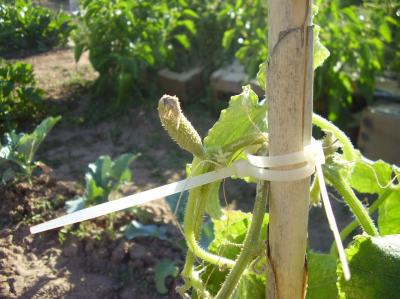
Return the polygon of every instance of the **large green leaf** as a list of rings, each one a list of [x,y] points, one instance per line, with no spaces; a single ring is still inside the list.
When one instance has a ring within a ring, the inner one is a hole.
[[[327,299],[335,299],[338,297],[338,293],[336,285],[337,278],[336,269],[336,257],[332,255],[319,253],[309,252],[307,255],[308,280],[307,293],[307,299],[318,299],[322,298]]]
[[[348,282],[344,280],[342,269],[339,263],[338,274],[339,278],[338,282],[339,294],[340,298],[353,299],[375,299],[379,298],[392,299],[399,299],[400,289],[400,235],[389,235],[381,237],[357,236],[353,245],[346,249],[346,254],[349,262],[351,273],[351,278]]]
[[[379,230],[382,235],[400,234],[400,190],[398,186],[397,188],[392,191],[388,198],[383,202],[379,208],[378,217],[378,224]]]

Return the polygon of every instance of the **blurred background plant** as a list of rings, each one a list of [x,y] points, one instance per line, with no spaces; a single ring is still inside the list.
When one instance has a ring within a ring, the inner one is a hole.
[[[0,4],[0,55],[6,54],[16,50],[19,51],[45,51],[57,46],[62,46],[67,43],[69,34],[73,28],[70,15],[63,12],[57,12],[41,6],[33,5],[30,0],[16,0],[14,1],[6,1]]]
[[[353,126],[351,114],[360,111],[366,104],[372,102],[374,93],[376,75],[381,74],[385,69],[396,68],[395,64],[388,61],[395,61],[395,57],[399,55],[399,46],[400,40],[395,41],[392,34],[399,30],[399,17],[394,17],[396,11],[400,6],[393,1],[342,1],[336,0],[327,2],[319,0],[315,3],[320,6],[320,12],[316,17],[315,22],[321,26],[320,39],[330,51],[331,55],[326,61],[323,66],[316,71],[315,90],[315,98],[317,111],[327,116],[331,120],[336,122],[340,127]]]
[[[13,130],[19,130],[23,126],[28,124],[33,125],[43,116],[43,101],[42,97],[43,93],[42,89],[38,88],[31,65],[19,62],[11,63],[1,60],[0,61],[0,134],[3,134],[8,131]]]
[[[67,212],[70,213],[90,206],[100,204],[112,200],[112,195],[116,195],[121,186],[126,183],[131,181],[132,174],[129,168],[130,164],[136,159],[138,155],[132,154],[123,154],[113,161],[108,155],[100,156],[94,163],[90,163],[85,174],[85,191],[83,196],[66,202]]]
[[[149,71],[164,64],[172,48],[186,49],[190,47],[189,36],[197,31],[193,21],[197,14],[189,9],[185,1],[148,0],[150,1],[103,0],[99,1],[83,0],[81,3],[80,24],[73,36],[76,45],[75,50],[75,57],[78,62],[84,50],[88,50],[91,63],[99,73],[99,77],[96,81],[94,87],[94,96],[97,107],[92,106],[91,110],[95,109],[94,114],[118,112],[129,105],[136,104],[147,95],[144,87],[150,87],[152,80]]]
[[[380,74],[385,70],[391,70],[399,73],[400,38],[399,33],[399,12],[400,4],[395,1],[342,1],[338,0],[328,1],[317,0],[315,4],[319,7],[319,12],[315,17],[315,23],[321,27],[320,34],[321,41],[332,53],[323,66],[318,69],[315,75],[315,108],[317,112],[326,116],[343,128],[348,128],[353,125],[352,113],[360,110],[373,100],[376,75]],[[246,71],[250,78],[254,77],[258,69],[258,65],[267,59],[267,37],[261,29],[267,27],[262,1],[256,1],[255,6],[246,7],[245,2],[238,6],[227,3],[225,14],[231,17],[232,25],[225,31],[222,45],[229,52],[234,51],[236,57],[245,67]]]
[[[239,0],[241,1],[226,1],[224,7],[219,13],[219,18],[227,23],[221,44],[227,54],[232,61],[233,56],[241,62],[245,67],[246,73],[253,79],[259,70],[259,65],[267,59],[267,49],[266,45],[267,41],[266,28],[267,14],[266,1],[258,0],[252,2]]]
[[[244,67],[249,79],[254,78],[258,70],[258,66],[267,59],[266,12],[264,1],[209,1],[205,4],[201,1],[160,1],[156,0],[142,1],[121,0],[105,1],[82,0],[81,4],[80,25],[73,36],[76,45],[75,52],[77,61],[84,50],[89,50],[91,62],[100,75],[94,86],[96,105],[90,108],[91,112],[98,109],[112,113],[149,96],[149,83],[153,83],[153,71],[166,66],[172,70],[180,72],[195,66],[200,65],[206,68],[206,75],[220,66],[238,60]],[[315,103],[316,111],[334,121],[343,128],[348,129],[354,125],[352,114],[359,111],[374,99],[375,77],[387,70],[399,73],[400,68],[399,61],[399,13],[400,5],[395,1],[345,1],[335,0],[327,2],[317,0],[315,4],[319,5],[319,12],[315,17],[315,23],[321,27],[320,34],[321,41],[330,50],[331,55],[323,66],[315,73]]]

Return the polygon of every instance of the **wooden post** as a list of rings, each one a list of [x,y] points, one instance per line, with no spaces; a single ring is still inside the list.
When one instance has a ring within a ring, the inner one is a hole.
[[[313,30],[311,24],[311,0],[268,0],[268,25],[269,29],[268,36],[269,54],[267,72],[267,98],[269,102],[268,118],[270,139],[270,156],[279,155],[302,150],[304,146],[310,143],[311,139],[312,98],[313,78]],[[307,231],[309,204],[309,191],[310,179],[305,179],[300,181],[271,183],[271,190],[269,200],[269,207],[270,219],[267,249],[268,260],[267,287],[267,298],[290,299],[305,298],[307,279],[307,271],[305,254],[307,242]]]

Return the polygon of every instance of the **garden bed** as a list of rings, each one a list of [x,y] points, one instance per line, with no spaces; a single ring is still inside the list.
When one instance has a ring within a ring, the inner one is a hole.
[[[164,295],[157,293],[154,283],[154,265],[165,258],[181,262],[184,252],[170,242],[152,237],[142,237],[129,241],[118,235],[112,238],[107,236],[103,219],[89,222],[85,235],[59,234],[57,230],[33,236],[29,234],[29,226],[65,213],[64,202],[82,194],[84,173],[87,165],[104,153],[114,157],[126,152],[139,153],[143,155],[132,163],[133,181],[122,188],[122,196],[185,178],[185,164],[190,161],[190,155],[183,152],[171,141],[160,124],[156,109],[156,99],[150,104],[151,108],[133,108],[125,116],[104,120],[92,126],[82,122],[82,111],[88,100],[86,81],[97,76],[85,58],[76,66],[73,61],[73,50],[69,49],[30,57],[26,61],[32,63],[40,85],[46,92],[53,111],[63,113],[63,120],[53,129],[39,151],[39,159],[51,167],[52,171],[34,180],[31,187],[28,183],[22,183],[7,191],[1,191],[1,197],[0,262],[0,298],[53,298],[65,296],[71,298],[177,298],[174,288],[178,280],[167,278],[168,293]],[[148,223],[166,226],[168,236],[173,240],[183,240],[177,227],[172,225],[174,216],[162,198],[143,207],[145,218]],[[227,179],[225,186],[228,208],[238,208],[247,212],[251,210],[255,190],[253,186]],[[329,249],[332,238],[322,209],[312,209],[310,216],[310,246],[315,249],[325,251]],[[197,104],[193,109],[188,103],[184,108],[189,118],[203,137],[215,120],[215,116]],[[348,209],[338,202],[333,202],[338,223],[342,227],[351,220]],[[118,217],[116,231],[140,215],[121,213]]]

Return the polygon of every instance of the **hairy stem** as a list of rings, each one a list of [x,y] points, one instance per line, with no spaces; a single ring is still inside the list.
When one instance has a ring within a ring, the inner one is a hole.
[[[220,267],[233,267],[234,261],[210,253],[201,248],[198,243],[197,240],[200,234],[202,221],[206,204],[206,200],[202,195],[207,194],[211,185],[210,184],[202,187],[195,188],[190,191],[184,217],[184,235],[188,246],[188,250],[182,275],[187,282],[194,286],[194,268],[195,256],[196,256]],[[202,160],[199,158],[194,158],[192,165],[192,175],[195,176],[211,170],[210,166],[202,164]]]
[[[201,230],[201,226],[204,214],[206,203],[206,198],[203,196],[207,194],[211,185],[210,184],[192,190],[189,195],[184,221],[184,233],[186,241],[190,251],[196,256],[212,264],[216,265],[220,267],[225,267],[232,268],[234,264],[234,261],[211,253],[201,248],[197,241]],[[210,170],[208,166],[200,166],[198,170],[195,170],[197,176],[197,171],[204,172]],[[192,164],[196,167],[197,162]]]
[[[317,114],[313,113],[313,115],[312,120],[313,124],[317,126],[323,130],[327,130],[333,133],[335,137],[339,140],[343,147],[343,156],[346,160],[350,161],[354,161],[356,158],[354,147],[347,135],[331,122],[328,120],[322,117]]]
[[[324,167],[324,175],[328,180],[338,191],[343,197],[346,202],[349,206],[353,213],[356,217],[358,222],[366,233],[371,236],[378,236],[379,234],[377,229],[368,213],[367,209],[363,206],[361,202],[356,196],[352,189],[349,185],[338,173],[334,173],[333,170],[330,170],[326,167]]]
[[[268,187],[269,182],[262,181],[257,184],[257,191],[251,225],[247,234],[241,251],[235,265],[230,272],[218,293],[215,299],[227,299],[231,297],[236,288],[241,276],[250,262],[251,262],[254,245],[258,243],[260,235],[261,228],[266,210],[266,206]]]
[[[376,211],[379,207],[392,193],[395,189],[396,188],[388,188],[379,196],[377,200],[374,201],[368,209],[369,216],[370,215],[371,215],[376,212]],[[359,224],[358,219],[354,220],[350,223],[341,231],[340,235],[342,240],[344,241],[359,225]],[[337,250],[335,241],[331,244],[330,253],[335,255],[337,254]]]

